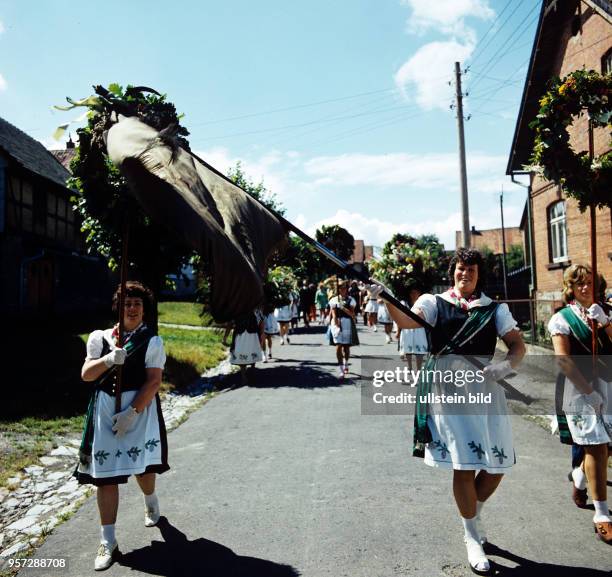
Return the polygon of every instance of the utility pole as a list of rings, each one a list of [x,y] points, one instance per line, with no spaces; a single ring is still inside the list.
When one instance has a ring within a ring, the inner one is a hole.
[[[503,201],[503,184],[502,186],[500,196],[501,223],[502,239],[502,268],[503,276],[504,298],[506,300],[508,300],[507,278],[506,249],[505,234],[504,220]]]
[[[463,105],[462,101],[463,95],[461,85],[461,71],[459,62],[455,62],[456,94],[457,119],[458,129],[460,165],[461,187],[462,232],[462,236],[463,246],[467,247],[471,246],[469,215],[467,181],[465,150],[464,128]]]

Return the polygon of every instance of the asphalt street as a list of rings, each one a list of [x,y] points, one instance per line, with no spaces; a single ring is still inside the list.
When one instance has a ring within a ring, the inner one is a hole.
[[[334,348],[323,343],[323,328],[316,327],[291,336],[291,345],[274,344],[274,362],[258,365],[250,386],[240,387],[235,376],[230,387],[190,416],[189,420],[169,435],[170,471],[157,479],[163,518],[156,528],[144,528],[142,499],[134,481],[122,487],[117,536],[122,556],[105,574],[109,576],[294,577],[322,577],[469,576],[460,520],[452,498],[451,472],[425,466],[421,459],[411,457],[412,418],[404,415],[362,416],[358,375],[361,369],[359,358],[353,358],[350,377],[343,382],[337,380]],[[597,541],[592,528],[592,510],[578,510],[570,500],[571,487],[566,478],[570,463],[569,449],[531,420],[516,415],[513,419],[517,463],[483,511],[491,543],[488,550],[497,575],[608,577],[612,568],[612,548]],[[57,573],[35,569],[22,570],[19,576],[59,575],[81,577],[94,574],[93,561],[99,540],[99,520],[93,497],[70,520],[56,528],[36,554],[37,558],[66,558],[69,567]],[[360,329],[361,346],[354,348],[355,355],[395,354],[395,344],[385,345],[383,335]],[[523,390],[530,387],[529,371],[518,382]]]

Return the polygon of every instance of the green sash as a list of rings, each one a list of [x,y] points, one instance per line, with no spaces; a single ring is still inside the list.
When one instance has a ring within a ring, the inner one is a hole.
[[[581,345],[585,348],[585,352],[592,354],[592,332],[587,326],[576,314],[569,305],[558,312],[568,324],[573,335]],[[573,445],[573,439],[567,423],[567,418],[562,408],[563,393],[565,382],[565,375],[560,371],[556,379],[555,392],[557,419],[561,444]]]
[[[424,457],[424,445],[432,440],[431,433],[427,425],[427,403],[421,403],[421,397],[426,398],[431,389],[431,383],[429,379],[429,371],[434,370],[438,356],[442,355],[457,354],[463,345],[484,328],[496,312],[497,303],[491,301],[490,305],[473,308],[465,322],[459,330],[436,355],[430,354],[425,363],[417,385],[417,393],[414,422],[413,457]]]

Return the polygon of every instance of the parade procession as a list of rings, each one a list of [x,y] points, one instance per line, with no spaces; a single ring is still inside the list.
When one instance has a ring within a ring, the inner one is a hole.
[[[604,577],[612,572],[612,239],[612,3],[607,0],[394,0],[304,4],[206,3],[81,5],[0,2],[0,65],[0,269],[3,317],[10,326],[3,356],[7,394],[0,417],[0,572],[3,577],[114,575],[221,577],[453,577],[485,575]],[[66,31],[63,50],[56,49],[57,30]]]

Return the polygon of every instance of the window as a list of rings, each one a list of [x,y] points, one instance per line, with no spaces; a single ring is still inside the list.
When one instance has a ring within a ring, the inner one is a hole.
[[[7,225],[11,230],[29,233],[65,244],[72,244],[76,241],[80,243],[78,228],[80,224],[69,202],[66,193],[50,190],[42,186],[37,186],[30,181],[12,174],[8,180]]]
[[[565,201],[559,201],[550,206],[548,212],[550,248],[551,248],[551,259],[553,263],[562,262],[568,260],[567,247],[566,214],[566,210]]]
[[[604,55],[601,60],[602,74],[608,74],[612,73],[612,47]]]

